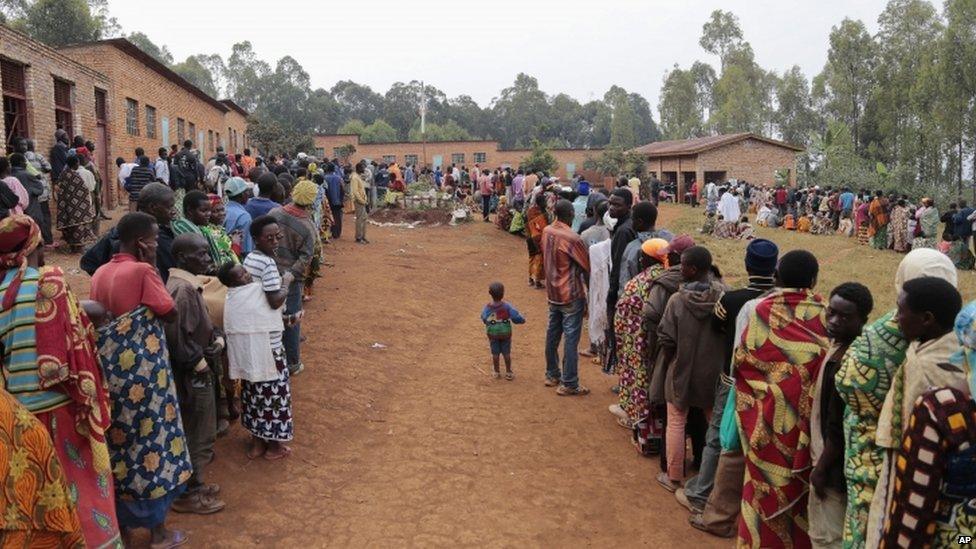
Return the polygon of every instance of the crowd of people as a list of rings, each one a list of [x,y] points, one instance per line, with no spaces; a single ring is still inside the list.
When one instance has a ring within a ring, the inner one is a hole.
[[[896,303],[876,303],[867,286],[851,280],[821,293],[817,288],[819,261],[805,249],[781,253],[774,241],[751,237],[743,258],[749,281],[742,287],[730,288],[708,249],[689,235],[674,235],[657,224],[656,196],[634,178],[621,178],[608,194],[590,189],[585,179],[566,186],[544,174],[533,174],[533,183],[524,188],[525,203],[507,208],[503,198],[496,220],[501,228],[525,236],[529,253],[529,285],[546,289],[549,306],[545,382],[560,395],[585,395],[591,391],[579,383],[578,354],[588,357],[617,379],[610,411],[640,455],[660,457],[656,482],[688,510],[690,526],[750,547],[944,547],[976,532],[973,444],[976,440],[976,302],[964,305],[958,289],[957,267],[949,256],[929,246],[917,246],[905,256],[894,276]],[[751,203],[766,205],[766,189],[751,188],[744,203],[739,190],[715,188],[706,208],[732,220]],[[793,192],[794,205],[785,204],[781,218],[804,206],[819,191]],[[838,219],[858,204],[855,196],[839,198]],[[588,309],[589,348],[576,352]],[[871,322],[872,312],[880,308],[886,313]],[[826,191],[820,203],[835,203]],[[505,303],[493,292],[495,308]]]
[[[711,182],[707,184],[700,195],[696,192],[690,194],[688,201],[693,205],[705,204],[705,221],[700,232],[722,238],[750,239],[756,237],[748,215],[754,215],[756,225],[818,235],[837,235],[857,239],[858,243],[882,250],[891,250],[902,253],[921,248],[936,249],[947,255],[959,270],[972,270],[976,261],[972,238],[976,224],[976,210],[962,197],[941,211],[933,199],[923,198],[914,203],[907,195],[864,190],[854,191],[850,188],[816,187],[801,189],[757,185],[732,181],[722,184]]]
[[[0,159],[0,257],[0,331],[4,379],[0,411],[0,470],[8,486],[0,500],[4,542],[26,547],[107,547],[129,545],[137,529],[148,529],[152,548],[169,548],[187,543],[188,535],[165,527],[168,512],[211,514],[224,510],[220,486],[206,480],[217,437],[226,434],[236,419],[251,436],[247,457],[274,461],[290,457],[293,433],[291,379],[305,369],[301,355],[303,310],[324,262],[324,246],[340,235],[345,195],[362,204],[364,164],[352,167],[308,157],[260,159],[218,151],[205,162],[189,140],[178,150],[161,149],[154,163],[138,148],[131,163],[118,158],[119,186],[129,196],[129,210],[113,228],[98,237],[102,180],[91,159],[94,144],[77,135],[71,143],[60,130],[50,161],[32,151],[29,141],[14,139],[8,156]],[[71,252],[85,248],[79,267],[91,276],[90,299],[79,301],[59,268],[45,264],[45,252],[54,247],[50,211],[43,200],[56,200],[56,228]],[[365,219],[357,227],[357,240],[365,242]]]

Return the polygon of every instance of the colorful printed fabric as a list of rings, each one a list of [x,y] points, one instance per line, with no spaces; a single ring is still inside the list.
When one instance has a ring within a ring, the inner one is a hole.
[[[616,336],[618,362],[615,367],[615,373],[619,375],[619,403],[633,423],[647,418],[649,410],[648,388],[649,382],[647,367],[650,358],[643,311],[644,305],[648,298],[655,279],[666,271],[662,264],[656,264],[639,273],[626,284],[618,301],[614,321],[614,329]]]
[[[242,424],[253,436],[269,441],[290,441],[293,437],[293,427],[289,375],[283,348],[274,348],[275,362],[280,377],[276,380],[265,382],[241,382]]]
[[[976,447],[971,446],[976,437],[976,405],[971,396],[955,389],[944,388],[931,391],[918,398],[909,422],[895,467],[895,481],[880,547],[946,547],[957,545],[960,535],[973,536],[976,528]]]
[[[91,224],[96,216],[92,201],[92,193],[86,187],[81,175],[75,170],[65,169],[57,182],[56,200],[57,204],[56,228],[62,232],[65,241],[71,245],[79,245],[96,240]]]
[[[108,442],[114,475],[120,525],[124,527],[153,527],[157,512],[146,523],[134,524],[128,522],[122,508],[134,499],[140,515],[145,515],[144,501],[158,502],[164,513],[170,498],[181,490],[192,471],[181,420],[162,324],[149,310],[142,306],[118,318],[100,331],[99,352],[111,397],[113,422],[109,431]]]
[[[908,224],[909,214],[907,209],[902,206],[896,206],[892,212],[889,227],[893,237],[893,249],[897,252],[907,252],[910,247],[910,242],[908,239]]]
[[[218,255],[218,261],[213,265],[217,268],[228,262],[241,263],[233,248],[233,243],[231,238],[224,227],[210,224],[203,228],[209,238],[208,242],[213,242],[216,248]]]
[[[0,480],[0,544],[4,547],[57,548],[82,548],[86,546],[77,514],[65,481],[64,474],[48,433],[40,422],[10,394],[0,390]]]
[[[746,466],[738,534],[738,545],[756,547],[804,547],[810,545],[806,522],[807,491],[810,468],[810,416],[814,383],[829,344],[825,324],[825,304],[821,297],[809,290],[780,289],[763,298],[751,315],[734,358],[735,368],[736,409]]]
[[[847,504],[843,537],[844,548],[864,548],[866,528],[871,503],[884,459],[884,449],[877,446],[875,438],[879,415],[894,372],[904,360],[908,344],[901,334],[895,319],[895,311],[891,311],[864,329],[862,335],[855,340],[845,355],[835,379],[836,389],[845,402],[844,423],[845,447],[844,471],[847,487]]]
[[[205,227],[200,227],[185,218],[181,217],[172,222],[171,227],[175,237],[186,233],[198,234],[204,237],[208,244],[209,253],[215,266],[221,264],[221,259],[222,255],[218,245],[212,234],[208,229],[209,225]]]
[[[48,427],[67,479],[69,490],[76,504],[86,542],[89,547],[122,546],[115,514],[115,502],[111,474],[111,465],[104,435],[111,422],[106,388],[96,353],[96,339],[94,329],[58,268],[46,268],[41,271],[37,294],[35,336],[38,359],[37,367],[43,384],[66,393],[72,401],[49,412],[38,413],[38,418]]]

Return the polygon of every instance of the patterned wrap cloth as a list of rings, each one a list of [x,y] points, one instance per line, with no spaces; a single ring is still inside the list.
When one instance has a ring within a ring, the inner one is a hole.
[[[6,389],[40,420],[49,432],[65,476],[68,489],[78,513],[86,544],[91,547],[121,546],[115,514],[110,465],[105,435],[110,419],[104,382],[96,356],[94,329],[58,268],[36,269],[27,265],[28,256],[41,244],[39,227],[27,216],[13,216],[0,221],[0,266],[7,269],[1,282],[0,337],[4,347],[3,374]]]
[[[183,490],[192,470],[181,419],[162,323],[145,306],[140,306],[99,330],[99,352],[111,396],[113,421],[109,433],[108,442],[116,485],[116,497],[119,522],[123,527],[154,527],[162,523],[170,504]]]
[[[810,547],[806,521],[808,479],[811,466],[809,421],[814,383],[828,346],[823,298],[807,289],[778,289],[762,299],[753,312],[734,357],[735,371],[736,410],[745,461],[745,473],[737,545],[753,547]]]

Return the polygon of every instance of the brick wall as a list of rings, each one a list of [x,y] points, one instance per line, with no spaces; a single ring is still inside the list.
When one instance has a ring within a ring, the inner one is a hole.
[[[57,78],[71,83],[72,124],[74,133],[89,136],[96,134],[95,104],[95,89],[109,91],[110,84],[106,76],[72,59],[5,26],[0,25],[0,57],[25,66],[28,137],[35,141],[35,150],[47,156],[54,144],[55,120],[54,89],[54,79]],[[4,125],[4,120],[0,117],[0,146],[5,147],[7,131]],[[56,207],[52,200],[52,216]]]
[[[781,169],[790,169],[789,185],[796,185],[796,151],[759,140],[750,138],[692,155],[650,158],[645,168],[663,181],[671,181],[673,175],[679,186],[679,196],[683,195],[689,177],[703,185],[711,178],[706,177],[706,172],[724,172],[725,180],[732,179],[744,180],[759,184],[772,184],[775,180],[775,172]]]
[[[180,143],[178,132],[179,119],[183,119],[184,133],[183,139],[191,139],[199,150],[204,161],[214,155],[217,146],[224,142],[226,150],[231,151],[227,135],[229,127],[237,131],[241,141],[246,133],[246,117],[213,99],[206,100],[169,77],[112,43],[104,42],[66,48],[62,51],[68,56],[105,74],[110,82],[109,100],[111,145],[109,149],[111,181],[118,182],[114,160],[117,156],[132,161],[136,147],[142,147],[148,156],[155,159],[157,148]],[[127,126],[127,104],[130,99],[136,102],[137,124],[133,133]],[[147,107],[155,108],[155,137],[151,136],[148,125]],[[195,126],[194,134],[190,135],[190,124]]]
[[[704,152],[700,154],[701,171],[727,171],[727,179],[737,179],[759,184],[772,184],[775,180],[775,171],[782,169],[790,169],[789,185],[796,185],[796,157],[797,153],[793,150],[754,139],[748,139]]]
[[[248,148],[246,135],[247,125],[247,118],[239,112],[231,108],[224,116],[224,127],[221,131],[221,138],[225,151],[229,153],[238,153],[243,154],[243,149]],[[252,155],[256,156],[258,152],[252,149]],[[234,142],[234,135],[236,131],[236,145]]]
[[[447,167],[455,161],[454,155],[463,155],[456,159],[459,166],[473,167],[477,163],[483,167],[494,168],[506,165],[517,167],[531,151],[526,149],[520,150],[499,150],[497,141],[463,141],[427,143],[425,148],[422,143],[401,142],[380,144],[361,144],[357,135],[318,135],[314,137],[315,147],[328,157],[334,157],[333,149],[352,143],[356,148],[356,153],[349,159],[352,164],[366,158],[381,163],[386,156],[391,156],[392,160],[402,165],[406,164],[408,155],[416,156],[418,165],[435,166],[439,157],[440,165]],[[597,175],[590,172],[584,172],[583,165],[587,158],[600,154],[601,150],[557,149],[551,151],[559,162],[555,175],[562,177],[568,177],[567,168],[574,167],[576,173],[582,173],[592,180]],[[479,153],[484,155],[484,162],[476,162],[476,157]]]

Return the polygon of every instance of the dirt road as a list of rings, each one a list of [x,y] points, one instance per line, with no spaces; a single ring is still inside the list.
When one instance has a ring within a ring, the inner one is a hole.
[[[543,386],[546,310],[545,293],[527,288],[525,243],[479,221],[458,228],[440,227],[410,230],[370,227],[371,246],[353,245],[350,234],[327,250],[329,262],[305,317],[304,373],[292,380],[296,435],[291,458],[282,461],[248,460],[244,455],[246,434],[238,424],[219,445],[208,479],[221,485],[227,509],[211,517],[172,515],[171,525],[189,530],[194,547],[539,546],[729,546],[687,526],[687,513],[653,481],[657,461],[639,457],[607,411],[612,381],[589,362],[581,364],[581,379],[594,393],[584,398],[563,398]],[[490,281],[504,281],[509,299],[529,320],[516,330],[513,351],[516,381],[490,379],[490,356],[479,318]]]

